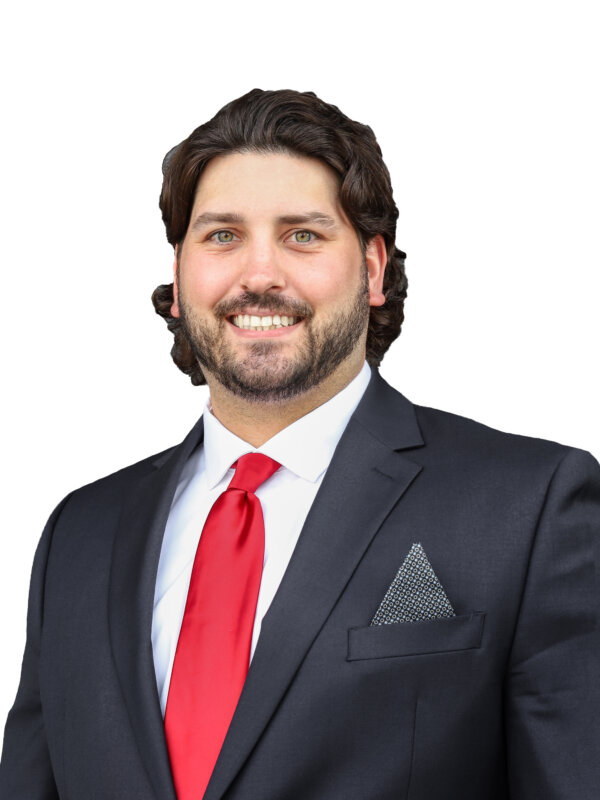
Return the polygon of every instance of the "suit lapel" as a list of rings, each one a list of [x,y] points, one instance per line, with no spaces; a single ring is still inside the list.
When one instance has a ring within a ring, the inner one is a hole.
[[[306,521],[287,570],[270,608],[263,620],[257,648],[233,719],[203,800],[220,800],[240,770],[280,702],[307,652],[382,523],[422,468],[397,451],[423,444],[412,405],[374,373],[368,388],[340,441]]]
[[[201,419],[181,445],[155,462],[155,469],[138,483],[123,509],[113,549],[109,594],[109,625],[113,655],[123,695],[140,752],[157,798],[161,800],[176,800],[172,780],[156,683],[151,642],[152,616],[156,575],[165,526],[180,473],[188,457],[202,439],[203,428]]]

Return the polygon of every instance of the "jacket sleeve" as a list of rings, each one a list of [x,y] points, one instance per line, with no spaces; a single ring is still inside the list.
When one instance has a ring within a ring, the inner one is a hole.
[[[35,555],[30,585],[27,622],[27,635],[19,686],[15,702],[7,718],[0,769],[0,800],[59,800],[46,738],[39,684],[39,657],[43,620],[44,588],[47,559],[55,523],[68,498],[64,499],[52,514],[44,530]]]
[[[600,789],[600,630],[598,624],[600,602],[598,576],[600,561],[600,467],[593,457],[584,451],[569,450],[556,469],[549,485],[537,526],[506,676],[505,691],[505,723],[510,800],[598,800]]]

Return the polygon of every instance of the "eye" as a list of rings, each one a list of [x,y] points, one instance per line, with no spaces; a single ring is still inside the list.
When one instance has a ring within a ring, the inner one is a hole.
[[[310,243],[318,237],[313,232],[306,230],[301,230],[299,231],[295,231],[292,235],[293,241],[297,243],[304,244]]]
[[[214,232],[209,238],[209,239],[221,244],[227,244],[233,242],[234,238],[234,234],[228,230],[222,230]]]

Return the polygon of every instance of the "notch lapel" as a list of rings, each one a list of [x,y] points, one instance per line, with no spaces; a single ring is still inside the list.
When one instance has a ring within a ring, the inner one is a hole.
[[[109,593],[109,626],[113,656],[123,695],[140,753],[157,798],[161,800],[176,800],[171,774],[155,675],[151,639],[152,621],[156,575],[166,523],[179,477],[187,458],[202,439],[203,427],[201,419],[181,444],[155,462],[153,472],[142,479],[125,504],[113,548]]]
[[[306,521],[281,584],[263,621],[257,646],[238,705],[203,800],[220,800],[248,757],[276,709],[304,658],[382,523],[421,470],[419,466],[397,450],[423,445],[412,405],[374,373],[368,388],[340,441]]]

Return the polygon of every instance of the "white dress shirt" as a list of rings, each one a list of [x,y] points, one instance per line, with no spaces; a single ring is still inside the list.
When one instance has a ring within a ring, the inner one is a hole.
[[[198,541],[207,516],[214,502],[227,487],[234,473],[231,465],[241,456],[250,452],[263,453],[283,465],[255,492],[262,505],[265,527],[265,544],[264,563],[251,644],[251,659],[258,640],[262,620],[272,601],[286,569],[306,518],[343,431],[369,383],[371,370],[365,362],[361,371],[344,389],[329,400],[278,433],[258,448],[254,448],[224,427],[209,410],[208,403],[204,413],[204,443],[188,459],[180,477],[166,526],[159,563],[155,591],[152,630],[153,657],[162,713],[165,713],[171,673]]]

